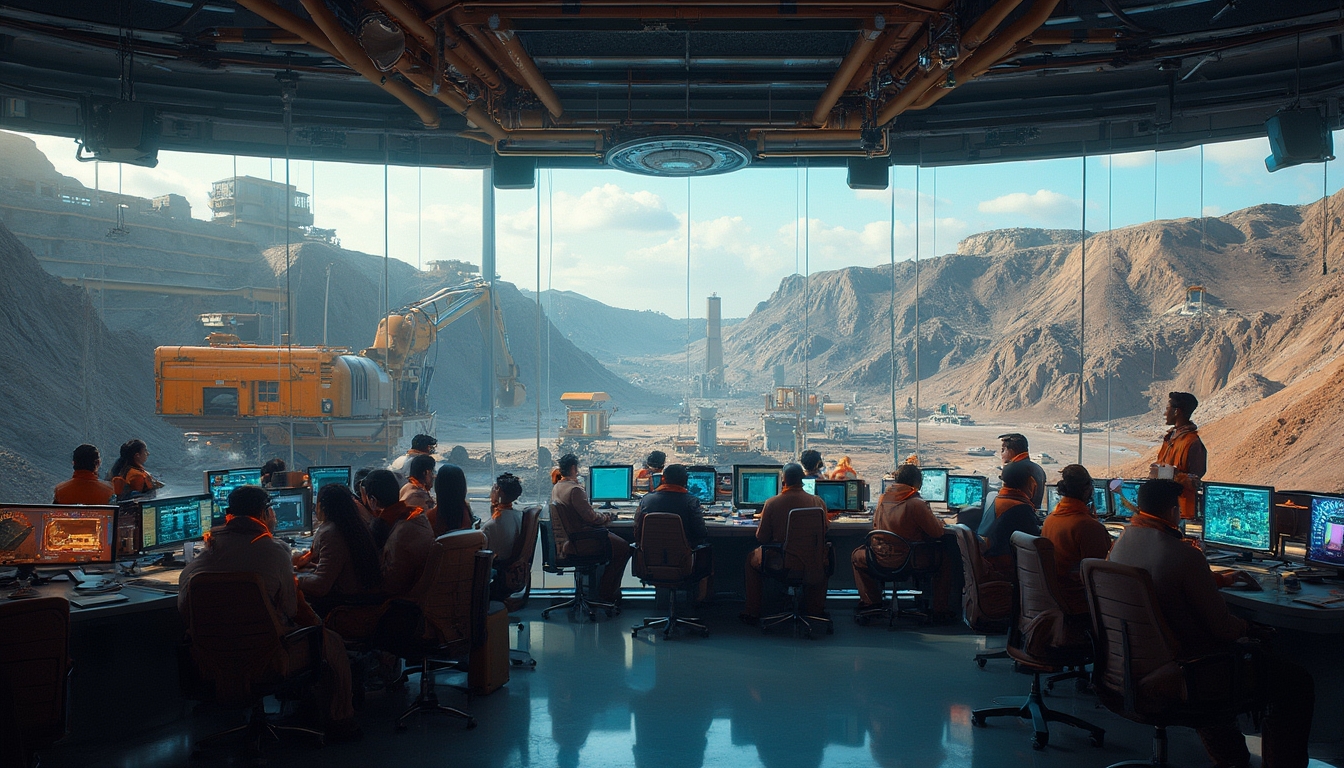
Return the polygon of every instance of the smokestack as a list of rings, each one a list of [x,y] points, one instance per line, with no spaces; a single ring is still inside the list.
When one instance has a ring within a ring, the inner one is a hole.
[[[706,356],[706,366],[705,371],[706,389],[716,393],[723,388],[723,366],[721,324],[721,298],[714,294],[707,298]]]

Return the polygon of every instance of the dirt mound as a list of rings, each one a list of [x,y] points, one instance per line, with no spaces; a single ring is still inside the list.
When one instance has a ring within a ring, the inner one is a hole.
[[[6,467],[15,460],[14,472],[6,472],[7,485],[25,501],[49,502],[51,478],[68,476],[70,451],[81,442],[97,444],[109,468],[121,443],[136,436],[149,442],[156,466],[170,465],[182,457],[181,434],[154,415],[153,359],[147,340],[107,330],[83,289],[65,285],[44,271],[30,251],[0,224],[0,269],[7,278],[0,282],[0,359],[11,361],[0,381],[0,402],[4,402],[6,417],[0,420],[0,443]],[[13,482],[25,473],[36,477],[30,487]]]

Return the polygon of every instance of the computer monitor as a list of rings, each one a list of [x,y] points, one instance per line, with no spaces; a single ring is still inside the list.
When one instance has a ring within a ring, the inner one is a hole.
[[[861,488],[862,482],[858,480],[816,480],[814,494],[821,498],[829,512],[858,513],[862,512]]]
[[[244,485],[261,485],[261,467],[214,470],[205,471],[205,492],[211,495],[216,506],[221,510],[218,515],[222,520],[223,511],[226,507],[228,495],[235,489]]]
[[[817,478],[811,478],[805,477],[802,481],[802,486],[804,491],[810,494],[816,494],[816,490]]]
[[[276,522],[272,532],[276,534],[295,534],[312,530],[312,515],[309,490],[302,488],[270,490],[271,507],[274,511]]]
[[[926,501],[944,503],[948,502],[949,478],[949,470],[945,468],[921,468],[922,482],[920,494]]]
[[[968,476],[950,475],[948,479],[948,486],[946,502],[949,507],[982,506],[988,487],[988,478],[983,476]]]
[[[1202,535],[1205,544],[1234,549],[1246,553],[1274,553],[1276,544],[1273,522],[1273,489],[1268,487],[1209,482],[1204,484],[1204,521]]]
[[[760,509],[765,501],[779,493],[781,465],[733,465],[733,505],[738,508]]]
[[[348,488],[352,488],[352,468],[348,466],[313,466],[308,468],[307,472],[314,499],[325,485],[336,483],[344,485]]]
[[[687,491],[699,499],[702,504],[713,504],[715,500],[717,477],[717,473],[712,470],[688,470]]]
[[[189,496],[149,499],[142,500],[140,504],[142,539],[142,551],[168,549],[190,542],[201,540],[212,526],[213,500],[211,494],[198,494]]]
[[[1129,519],[1133,514],[1132,509],[1120,502],[1120,498],[1128,501],[1137,508],[1138,504],[1138,490],[1145,480],[1123,480],[1118,492],[1119,498],[1115,499],[1111,511],[1112,517],[1120,519]]]
[[[1107,517],[1111,515],[1112,511],[1110,507],[1110,495],[1107,489],[1107,480],[1094,478],[1093,481],[1093,497],[1092,501],[1095,514],[1099,517]]]
[[[662,484],[662,472],[657,473],[650,474],[650,483],[649,490],[652,491],[657,489]]]
[[[0,504],[0,565],[39,566],[65,566],[113,562],[115,555],[116,506],[85,506]]]
[[[1320,496],[1313,496],[1311,500],[1310,530],[1305,560],[1310,564],[1344,569],[1344,498]]]
[[[611,501],[627,501],[633,498],[633,465],[598,465],[589,467],[589,477],[588,490],[590,500],[605,502],[609,505]]]
[[[1062,495],[1056,485],[1051,484],[1046,487],[1045,503],[1047,512],[1053,512],[1059,501]]]

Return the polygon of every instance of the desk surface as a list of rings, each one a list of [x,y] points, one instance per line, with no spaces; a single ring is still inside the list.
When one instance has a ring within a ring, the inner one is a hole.
[[[168,608],[176,611],[176,593],[139,586],[126,585],[119,592],[109,593],[125,596],[127,600],[81,608],[72,603],[70,607],[72,623]],[[68,600],[76,595],[73,583],[61,579],[35,587],[41,597],[61,597]],[[161,574],[153,574],[147,577],[176,585],[178,571],[166,571]]]
[[[1296,602],[1294,598],[1309,597],[1327,597],[1344,595],[1344,584],[1315,584],[1303,583],[1301,593],[1288,593],[1275,589],[1266,589],[1262,591],[1251,591],[1236,589],[1222,589],[1222,595],[1233,612],[1245,618],[1264,624],[1280,628],[1291,629],[1317,634],[1344,634],[1344,603],[1334,607],[1322,608]]]

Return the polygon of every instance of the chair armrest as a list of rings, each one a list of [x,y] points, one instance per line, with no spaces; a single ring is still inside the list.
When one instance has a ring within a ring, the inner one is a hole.
[[[759,545],[759,549],[761,553],[761,570],[764,572],[777,572],[785,569],[783,546],[782,544],[769,543]]]
[[[712,547],[708,544],[701,544],[692,549],[693,564],[692,569],[693,578],[698,580],[712,573]]]
[[[287,633],[281,637],[281,645],[287,649],[294,647],[302,643],[308,643],[308,668],[315,672],[319,671],[323,662],[323,644],[324,634],[322,625],[314,625],[297,629]]]

